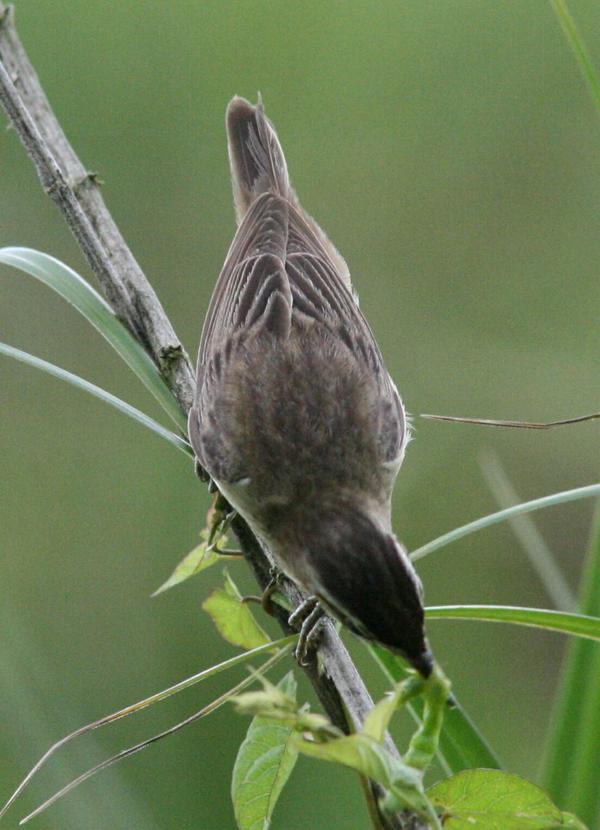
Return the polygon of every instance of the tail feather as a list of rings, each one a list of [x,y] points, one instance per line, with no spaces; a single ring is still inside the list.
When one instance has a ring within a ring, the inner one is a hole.
[[[227,108],[226,120],[229,155],[237,220],[239,224],[254,200],[263,193],[270,192],[286,198],[290,198],[290,185],[285,157],[273,126],[266,116],[261,99],[256,106],[239,97],[234,97]]]

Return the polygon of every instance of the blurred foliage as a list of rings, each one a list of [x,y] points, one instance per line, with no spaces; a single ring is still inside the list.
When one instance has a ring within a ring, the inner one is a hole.
[[[600,135],[596,114],[549,4],[458,2],[270,2],[88,3],[81,0],[23,0],[16,3],[19,31],[58,115],[85,164],[100,173],[108,202],[191,354],[195,352],[206,305],[234,229],[223,127],[224,106],[233,94],[263,95],[286,150],[293,180],[304,201],[347,258],[364,308],[410,411],[546,420],[597,410],[600,233],[597,207]],[[1,595],[0,785],[5,794],[47,745],[70,729],[225,657],[225,646],[199,605],[220,580],[218,568],[151,601],[148,594],[195,543],[210,501],[185,458],[126,419],[50,378],[3,359],[0,365],[2,496],[0,501]],[[477,463],[480,450],[494,447],[523,500],[596,481],[600,456],[597,423],[545,433],[495,431],[416,420],[416,431],[395,492],[395,529],[410,548],[496,508]],[[234,826],[229,793],[231,766],[248,724],[225,711],[89,784],[37,821],[40,830],[200,827],[215,830]],[[431,640],[458,694],[512,771],[535,776],[564,645],[559,635],[466,622],[430,623]],[[0,272],[0,339],[66,367],[161,419],[161,412],[105,343],[58,298],[2,268]],[[430,604],[492,602],[544,606],[550,603],[507,526],[465,540],[419,564]],[[13,132],[0,132],[0,244],[28,245],[52,254],[90,276],[70,233],[42,191]],[[352,774],[302,758],[278,807],[273,827],[363,829],[368,823]],[[208,701],[214,689],[185,695],[68,753],[36,787],[51,787],[109,752],[170,724]],[[591,501],[542,512],[535,519],[575,588],[589,529]],[[593,0],[572,0],[570,8],[598,66],[600,7]],[[360,645],[347,638],[377,696],[382,682]],[[241,590],[253,590],[243,563],[230,568]],[[22,810],[44,795],[34,788]]]

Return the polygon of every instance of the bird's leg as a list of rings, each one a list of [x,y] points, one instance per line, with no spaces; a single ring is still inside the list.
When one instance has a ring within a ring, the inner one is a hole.
[[[302,666],[307,665],[307,656],[309,651],[315,648],[322,633],[324,624],[326,620],[325,613],[320,604],[317,596],[309,596],[290,616],[287,623],[295,629],[300,623],[300,637],[295,652],[295,657]]]
[[[264,611],[271,616],[274,616],[274,611],[272,598],[273,594],[277,591],[282,575],[278,568],[273,565],[270,570],[270,578],[263,591],[262,595],[248,595],[243,597],[241,601],[244,603],[251,602],[255,602],[261,605]]]

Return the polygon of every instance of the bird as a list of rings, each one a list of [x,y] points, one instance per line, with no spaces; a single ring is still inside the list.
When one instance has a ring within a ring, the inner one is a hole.
[[[432,673],[434,659],[425,634],[422,584],[405,550],[392,531],[391,495],[410,435],[410,422],[368,322],[361,312],[345,260],[314,219],[302,207],[290,183],[286,160],[276,130],[267,116],[261,97],[255,105],[236,95],[226,109],[226,126],[237,229],[212,295],[202,331],[196,370],[196,389],[188,420],[189,439],[198,462],[233,508],[244,518],[276,566],[310,597],[289,622],[303,616],[304,655],[315,637],[318,618],[325,610],[361,638],[375,642],[403,656],[425,679]]]

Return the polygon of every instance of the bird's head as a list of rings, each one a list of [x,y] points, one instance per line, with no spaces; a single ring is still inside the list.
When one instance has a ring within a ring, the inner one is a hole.
[[[287,548],[295,561],[290,561],[290,571],[296,574],[307,589],[319,597],[332,613],[358,635],[377,642],[404,656],[423,676],[428,676],[433,665],[433,659],[428,647],[425,635],[422,585],[405,550],[392,533],[386,532],[373,518],[350,502],[341,501],[336,504],[321,504],[308,506],[289,519],[294,523],[294,542]]]

